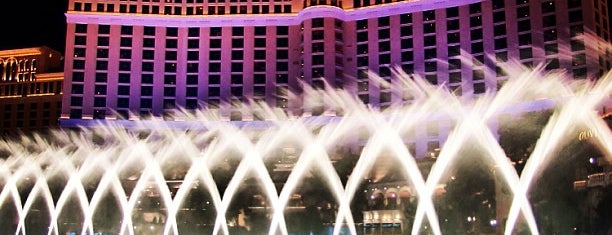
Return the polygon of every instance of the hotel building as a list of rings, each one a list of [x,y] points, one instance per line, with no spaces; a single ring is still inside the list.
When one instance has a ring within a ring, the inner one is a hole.
[[[46,47],[26,48],[0,51],[0,109],[3,113],[0,117],[0,133],[5,137],[20,133],[39,132],[52,128],[58,127],[58,120],[60,115],[62,94],[61,90],[63,85],[62,58],[61,53]]]
[[[610,39],[607,2],[603,0],[464,0],[452,1],[432,0],[410,1],[375,0],[272,0],[70,0],[68,5],[64,93],[60,126],[94,125],[99,120],[118,122],[148,118],[152,116],[165,118],[170,122],[172,112],[179,107],[187,109],[214,108],[227,120],[250,121],[259,117],[232,107],[248,100],[260,101],[298,115],[334,115],[335,111],[324,107],[310,107],[298,99],[287,99],[286,91],[300,95],[303,83],[317,88],[328,86],[350,90],[365,103],[381,108],[397,103],[410,102],[408,98],[376,84],[365,72],[370,71],[393,83],[392,68],[401,67],[404,71],[421,76],[433,84],[446,86],[460,96],[477,96],[488,90],[494,91],[509,78],[499,67],[509,60],[518,60],[525,65],[534,66],[545,63],[547,69],[564,69],[576,79],[597,79],[611,68],[609,52],[604,43]],[[415,146],[416,156],[422,156],[439,146],[450,124],[431,127],[441,134]],[[594,35],[603,41],[594,41],[582,34]]]

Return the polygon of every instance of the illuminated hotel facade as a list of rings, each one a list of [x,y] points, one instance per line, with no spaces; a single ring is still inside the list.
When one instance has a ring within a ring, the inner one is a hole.
[[[194,110],[202,108],[218,108],[221,117],[237,121],[251,121],[259,118],[231,106],[248,100],[263,101],[273,107],[279,107],[298,115],[334,115],[334,110],[318,107],[309,107],[297,99],[288,99],[285,90],[300,94],[302,83],[315,87],[330,86],[349,90],[365,103],[382,108],[409,100],[400,94],[395,94],[388,88],[377,86],[365,72],[371,71],[392,82],[391,69],[396,66],[407,72],[422,76],[432,84],[443,85],[463,96],[477,96],[488,90],[495,90],[508,78],[499,67],[509,60],[518,60],[529,67],[547,63],[547,69],[564,69],[576,79],[597,79],[612,67],[604,44],[580,36],[590,32],[603,41],[610,41],[607,2],[603,0],[460,0],[456,1],[324,0],[131,0],[70,0],[67,14],[67,27],[64,94],[60,126],[94,125],[97,120],[114,121],[136,120],[157,116],[171,121],[170,114],[178,107]],[[435,126],[441,138],[429,140],[434,144],[417,144],[419,155],[438,147],[448,130]]]
[[[63,80],[62,63],[63,59],[60,52],[51,49],[47,47],[32,47],[0,51],[0,109],[3,113],[0,117],[0,133],[6,137],[21,133],[39,132],[58,127],[58,120],[60,116]]]

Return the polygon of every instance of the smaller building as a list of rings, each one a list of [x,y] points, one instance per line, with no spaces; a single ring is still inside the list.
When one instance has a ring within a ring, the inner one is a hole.
[[[0,117],[0,133],[5,137],[21,133],[41,132],[58,126],[58,120],[61,108],[62,85],[64,77],[63,70],[63,58],[61,53],[50,48],[43,46],[39,47],[6,50],[0,51],[0,110],[4,110]]]

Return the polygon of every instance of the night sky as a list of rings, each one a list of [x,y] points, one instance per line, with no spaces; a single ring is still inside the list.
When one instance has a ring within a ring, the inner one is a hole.
[[[55,50],[59,51],[63,54],[65,46],[65,31],[66,19],[64,14],[67,10],[68,0],[13,0],[11,1],[3,1],[0,11],[0,50],[43,46],[47,46]]]
[[[63,53],[65,48],[65,29],[66,19],[64,14],[67,10],[68,0],[14,0],[10,1],[3,1],[3,5],[0,9],[0,50],[42,46],[47,46]],[[609,12],[612,7],[612,0],[609,0],[608,6]]]

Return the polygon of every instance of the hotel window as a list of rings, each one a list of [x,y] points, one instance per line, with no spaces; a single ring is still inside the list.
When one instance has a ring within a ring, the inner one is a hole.
[[[414,56],[413,51],[403,51],[401,54],[401,58],[403,62],[410,62],[414,60]]]
[[[123,47],[131,47],[132,45],[132,38],[128,37],[121,37],[120,40],[120,46]]]
[[[495,39],[494,44],[494,48],[495,50],[499,50],[506,49],[507,47],[507,41],[505,37],[503,38],[499,38]]]
[[[573,8],[580,7],[581,5],[581,0],[567,0],[568,9],[569,8]]]
[[[554,15],[543,16],[543,27],[551,27],[556,26],[556,16]]]
[[[70,101],[70,105],[73,106],[82,106],[83,104],[83,97],[73,97],[75,96],[71,97]]]
[[[471,40],[481,40],[483,37],[482,29],[480,28],[476,29],[474,29],[470,31]]]
[[[131,78],[129,73],[119,73],[118,76],[118,82],[121,83],[130,83],[130,80]]]
[[[83,82],[84,80],[84,73],[82,72],[73,72],[72,77],[72,81],[75,82]],[[83,62],[82,60],[81,62]],[[76,69],[76,66],[75,67]]]
[[[529,15],[529,8],[528,6],[525,6],[517,8],[517,18],[522,18],[529,17],[530,13]]]
[[[164,96],[169,97],[175,96],[176,94],[176,88],[174,87],[164,87]]]
[[[430,21],[435,20],[435,10],[427,10],[429,11],[424,11],[423,14],[423,20],[426,21]]]
[[[385,28],[383,29],[379,29],[378,32],[378,38],[381,39],[389,39],[390,37],[390,30],[389,28]]]
[[[199,37],[200,33],[200,29],[198,28],[188,28],[188,37]]]
[[[176,63],[165,63],[164,70],[165,68],[165,72],[176,72]]]
[[[198,60],[199,58],[199,51],[188,51],[187,54],[187,60],[193,61],[194,60]]]
[[[462,63],[460,59],[449,59],[448,62],[449,70],[461,69],[461,67]]]
[[[144,29],[144,35],[152,36],[156,36],[155,35],[156,28],[153,26],[145,26]]]
[[[523,32],[531,30],[531,23],[529,19],[525,20],[518,21],[518,30],[519,32]]]
[[[546,59],[546,68],[547,70],[554,69],[558,69],[560,66],[559,59],[557,58]]]
[[[276,27],[277,31],[277,35],[288,35],[288,26],[278,26]]]
[[[243,96],[243,90],[241,86],[237,87],[231,87],[230,90],[232,96],[240,97]]]
[[[531,46],[532,42],[532,39],[531,34],[527,33],[528,34],[523,34],[519,35],[519,45],[522,46]]]
[[[141,86],[141,95],[144,96],[152,96],[153,92],[152,86]]]
[[[482,20],[481,16],[473,16],[471,17],[470,18],[470,27],[477,27],[482,26]]]
[[[267,39],[265,38],[255,38],[254,41],[254,46],[257,47],[266,47],[266,43]]]
[[[100,46],[108,46],[109,44],[109,37],[105,36],[99,36],[97,42],[99,47]]]
[[[481,13],[481,3],[479,2],[475,3],[473,3],[469,5],[469,13],[472,14],[476,14]]]
[[[459,19],[454,19],[452,20],[448,20],[447,23],[447,30],[459,30],[460,26]]]
[[[494,36],[505,36],[507,34],[506,29],[506,25],[504,24],[494,25]]]
[[[555,11],[555,5],[554,1],[550,1],[546,2],[543,2],[542,5],[542,13],[554,13]]]
[[[474,83],[473,86],[474,90],[474,94],[480,94],[485,93],[486,89],[485,84],[483,83]]]
[[[451,72],[453,73],[449,73],[449,82],[452,83],[461,83],[462,81],[462,79],[461,72]]]
[[[166,48],[170,48],[174,49],[177,48],[178,43],[177,40],[178,39],[166,39]]]
[[[369,45],[367,44],[361,44],[357,45],[357,54],[360,55],[367,54],[369,49]]]
[[[382,17],[378,18],[378,27],[385,27],[390,25],[390,17],[388,16],[384,16],[386,17]]]
[[[241,38],[233,38],[231,42],[232,47],[235,48],[243,48],[244,46],[244,40]],[[265,40],[264,41],[265,43]],[[264,46],[265,48],[265,45]]]
[[[94,94],[97,95],[106,95],[107,90],[107,86],[105,85],[101,85],[97,84],[96,86],[95,84],[94,90]]]
[[[503,11],[498,11],[493,13],[493,22],[496,23],[504,22],[505,20],[505,12]]]
[[[96,70],[107,70],[108,68],[108,61],[105,61],[99,60],[97,61],[96,62]]]
[[[573,55],[572,60],[572,66],[581,66],[586,64],[586,58],[585,54],[575,54],[577,55]]]
[[[87,24],[75,24],[75,33],[87,33]]]
[[[209,97],[219,97],[220,95],[220,88],[218,87],[208,87],[208,93]]]
[[[501,51],[503,52],[498,52],[496,53],[496,57],[499,62],[503,62],[508,61],[508,55],[507,51]]]
[[[144,38],[143,41],[143,47],[147,47],[154,48],[155,46],[155,38]]]
[[[460,46],[458,45],[456,46],[449,46],[448,49],[448,55],[449,57],[454,56],[459,56],[461,52]]]
[[[266,34],[266,27],[264,26],[255,26],[254,28],[254,32],[255,36],[265,36]]]
[[[483,80],[484,78],[484,71],[482,70],[475,70],[473,71],[473,75],[472,79],[475,80]]]
[[[433,61],[426,61],[425,64],[425,72],[436,72],[437,70],[437,62]]]
[[[210,48],[221,48],[221,39],[210,39]]]
[[[460,33],[458,32],[451,32],[453,33],[448,33],[447,35],[447,39],[449,44],[455,43],[459,43],[460,41]]]
[[[366,32],[358,32],[357,35],[357,42],[367,42],[368,40],[368,33]]]
[[[423,29],[425,34],[431,33],[435,33],[436,27],[435,28],[435,23],[427,23],[423,25],[424,28]]]
[[[244,28],[242,27],[232,27],[232,36],[244,36]]]
[[[544,41],[546,42],[553,41],[557,40],[557,34],[555,29],[544,30]]]
[[[521,48],[519,51],[519,55],[520,59],[528,59],[532,58],[532,51],[530,47],[526,48]]]
[[[197,85],[198,83],[198,77],[197,75],[189,74],[188,76],[187,74],[186,80],[186,84],[189,85]]]
[[[129,108],[129,98],[118,98],[117,101],[117,107],[120,108]]]
[[[483,43],[481,42],[475,42],[477,43],[472,43],[471,48],[471,53],[482,53],[484,49],[483,48]]]
[[[492,2],[492,6],[494,10],[499,9],[503,9],[505,5],[505,0],[493,0]]]
[[[242,62],[232,62],[231,65],[231,71],[234,72],[242,72],[243,70]]]
[[[120,49],[119,53],[119,57],[122,59],[130,59],[131,57],[131,50],[127,49]]]
[[[123,4],[120,4],[119,7],[119,12],[122,13],[127,13],[127,5]]]
[[[150,60],[154,59],[154,51],[152,50],[143,50],[143,59],[150,59]]]
[[[413,32],[413,30],[412,26],[401,26],[400,29],[400,36],[404,37],[405,36],[412,36]]]
[[[358,20],[356,21],[357,27],[356,25],[357,29],[357,30],[366,29],[368,28],[368,20],[366,19],[361,19],[363,20]]]
[[[578,51],[585,50],[585,46],[583,41],[579,40],[571,40],[571,50],[574,51]]]
[[[425,80],[427,80],[430,84],[435,85],[437,85],[438,84],[437,79],[437,75],[435,74],[426,74],[425,76]]]
[[[391,51],[390,50],[390,46],[391,48],[390,44],[391,45],[389,41],[382,41],[384,42],[379,42],[378,44],[379,48],[379,52]]]
[[[72,84],[71,88],[72,86],[71,93],[74,94],[83,94],[83,85],[81,84]]]
[[[131,62],[129,61],[120,61],[119,64],[119,71],[130,71],[131,69]]]
[[[425,49],[424,52],[424,59],[435,59],[437,57],[436,48],[428,48],[430,49]]]
[[[556,43],[552,43],[554,44],[547,44],[544,46],[544,50],[546,55],[553,55],[558,53],[558,47]]]
[[[85,48],[80,48],[76,47],[78,48],[74,48],[74,57],[78,58],[79,57],[83,58],[84,56],[85,58],[85,52],[86,52]]]
[[[199,40],[197,39],[188,39],[187,47],[190,49],[195,49],[199,48]]]
[[[221,58],[221,51],[209,51],[209,59],[212,60],[220,60]]]
[[[108,58],[109,52],[109,50],[105,48],[99,48],[95,51],[97,52],[96,54],[97,58]]]
[[[412,23],[412,14],[408,13],[409,14],[401,14],[400,17],[400,23],[403,24],[407,24]]]
[[[98,28],[98,34],[109,34],[110,32],[110,26],[108,25],[99,25]]]
[[[265,60],[266,58],[266,51],[264,50],[255,50],[254,53],[254,59],[257,60]]]
[[[391,62],[391,58],[390,54],[386,53],[384,54],[379,54],[379,64],[390,64]]]
[[[75,36],[75,45],[86,45],[86,36]]]
[[[458,17],[459,15],[459,8],[457,7],[451,7],[446,9],[446,16],[447,18]]]
[[[429,36],[425,36],[424,39],[424,46],[426,47],[431,46],[435,46],[436,44],[436,35],[431,35]]]
[[[288,50],[277,50],[276,55],[277,59],[288,59]]]
[[[118,95],[129,95],[130,93],[130,86],[118,86]]]
[[[142,71],[148,71],[152,72],[154,70],[154,66],[153,62],[143,62],[142,65]]]

